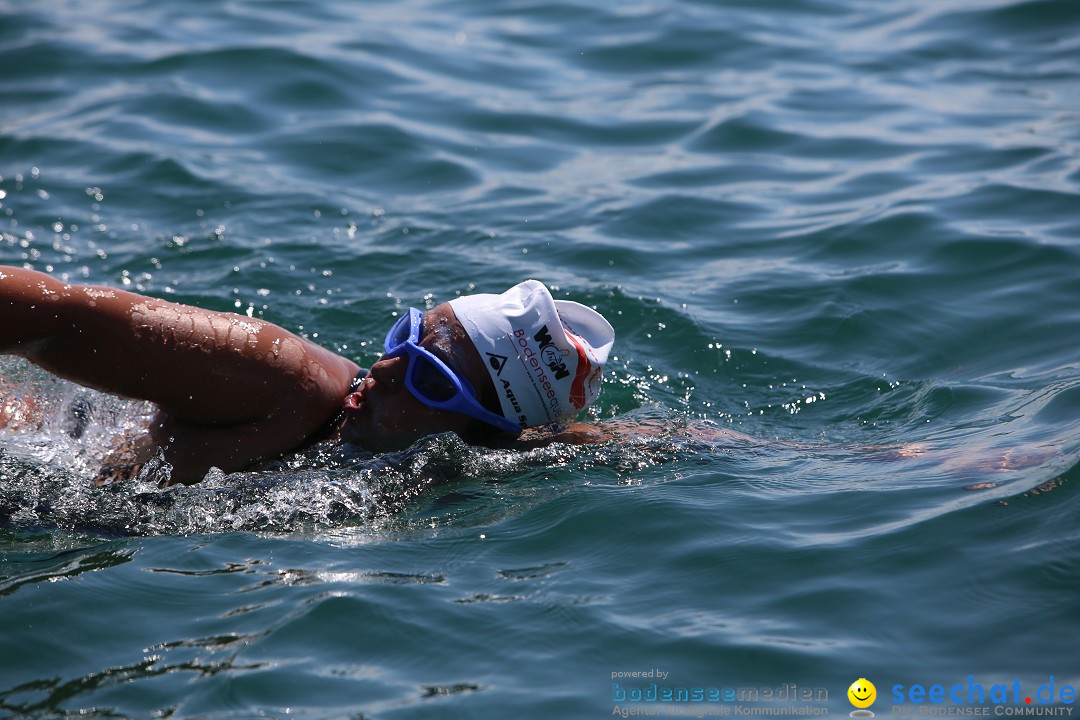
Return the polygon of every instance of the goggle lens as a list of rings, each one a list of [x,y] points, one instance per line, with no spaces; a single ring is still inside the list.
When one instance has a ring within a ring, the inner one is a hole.
[[[418,344],[423,313],[411,307],[392,327],[385,338],[384,345],[386,356],[406,355],[409,363],[406,378],[406,384],[410,392],[422,402],[436,408],[461,413],[488,423],[508,432],[517,432],[521,429],[516,423],[483,407],[475,397],[476,393],[463,377],[459,377],[440,360]]]
[[[442,369],[422,356],[415,356],[410,359],[411,366],[411,377],[413,388],[427,399],[434,402],[441,403],[447,402],[458,392],[457,388]]]

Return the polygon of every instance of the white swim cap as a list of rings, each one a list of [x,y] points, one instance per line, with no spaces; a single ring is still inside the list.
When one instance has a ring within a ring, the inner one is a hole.
[[[522,428],[541,426],[571,418],[596,399],[600,392],[601,374],[614,339],[614,330],[598,312],[578,303],[553,299],[547,288],[538,280],[527,280],[500,294],[480,294],[460,297],[450,301],[450,305],[484,360],[497,391],[504,416],[520,424]]]

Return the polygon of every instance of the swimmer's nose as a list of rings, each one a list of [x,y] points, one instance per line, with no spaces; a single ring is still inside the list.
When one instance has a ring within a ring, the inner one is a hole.
[[[375,382],[389,391],[395,391],[403,385],[408,365],[408,357],[403,355],[387,358],[383,358],[373,364],[369,371],[370,375]]]

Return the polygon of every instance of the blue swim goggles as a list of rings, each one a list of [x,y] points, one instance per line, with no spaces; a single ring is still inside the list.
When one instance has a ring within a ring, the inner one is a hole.
[[[418,308],[409,308],[408,313],[400,318],[389,331],[384,342],[384,359],[401,355],[408,356],[408,366],[405,377],[406,386],[413,396],[429,407],[460,413],[495,426],[504,431],[517,434],[521,429],[518,424],[483,407],[476,397],[476,393],[466,380],[460,377],[436,356],[418,344],[423,313]]]

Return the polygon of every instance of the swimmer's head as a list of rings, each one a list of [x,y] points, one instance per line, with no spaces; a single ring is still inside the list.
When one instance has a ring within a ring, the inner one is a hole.
[[[595,400],[600,390],[601,372],[614,338],[614,331],[599,313],[577,303],[554,300],[544,285],[531,279],[501,294],[463,296],[423,313],[416,344],[438,357],[473,392],[477,401],[487,410],[511,420],[519,428],[542,426],[568,419]],[[342,428],[342,438],[378,449],[401,448],[426,435],[453,431],[469,442],[487,444],[507,435],[506,430],[458,412],[435,408],[408,389],[407,375],[410,363],[408,355],[389,353],[373,365],[360,387],[346,398],[347,419]]]
[[[538,280],[527,280],[500,294],[480,294],[460,297],[449,303],[482,359],[501,405],[502,415],[524,428],[542,426],[568,420],[595,401],[600,391],[602,371],[614,339],[613,328],[597,311],[575,302],[553,299],[547,288]]]

